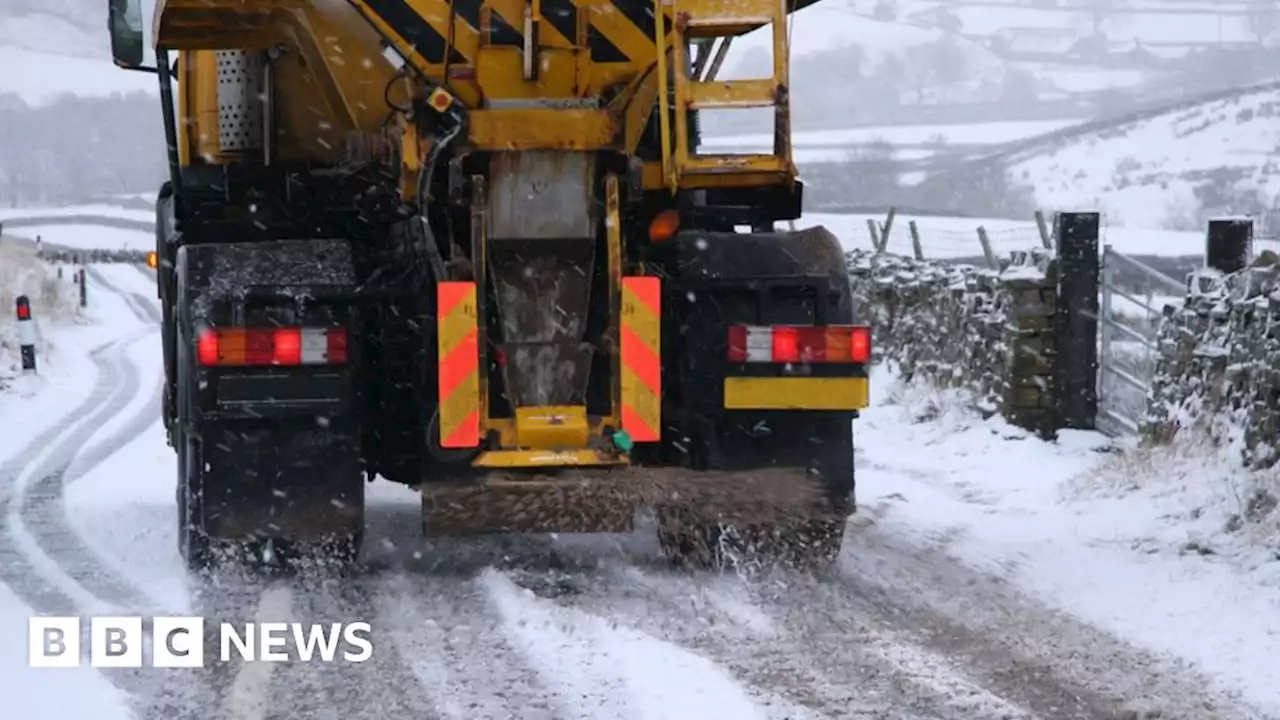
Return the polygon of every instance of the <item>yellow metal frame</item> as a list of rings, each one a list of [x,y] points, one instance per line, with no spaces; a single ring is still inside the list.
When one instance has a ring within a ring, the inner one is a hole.
[[[607,417],[586,417],[584,409],[575,407],[543,407],[518,409],[516,418],[492,418],[487,381],[480,382],[476,391],[480,410],[480,437],[495,434],[500,449],[486,452],[476,458],[473,465],[487,467],[530,467],[546,465],[549,461],[531,459],[549,457],[548,452],[575,453],[574,465],[615,465],[627,462],[611,451],[557,447],[566,443],[569,436],[581,437],[581,427],[576,420],[563,433],[546,427],[534,431],[541,447],[529,447],[529,428],[524,417],[542,414],[583,414],[588,436],[585,444],[604,442],[605,428],[620,429],[623,425],[623,397],[621,336],[624,319],[623,278],[624,241],[621,230],[622,222],[619,177],[614,173],[607,173],[604,179],[605,210],[604,227],[608,276],[608,301],[615,321],[610,330],[612,336],[611,359],[614,380],[611,389],[613,411]],[[487,285],[488,200],[484,176],[474,175],[472,179],[471,215],[472,267],[474,282],[479,288]],[[483,305],[476,308],[476,321],[478,328],[478,361],[481,368],[488,368],[486,321]]]
[[[615,430],[622,427],[621,401],[623,396],[621,383],[622,367],[621,342],[623,263],[625,249],[621,229],[621,222],[619,182],[616,174],[608,173],[605,178],[605,233],[608,271],[611,345],[611,414],[604,422]]]
[[[472,150],[609,150],[634,155],[653,112],[659,107],[661,158],[643,172],[645,189],[743,187],[795,179],[789,139],[789,110],[778,90],[788,86],[787,4],[781,0],[654,0],[647,21],[625,10],[613,0],[570,0],[577,22],[567,26],[561,13],[542,17],[543,2],[531,0],[539,39],[539,77],[525,81],[521,48],[509,41],[522,29],[526,0],[473,0],[466,10],[448,0],[402,0],[416,17],[415,42],[410,42],[374,11],[370,0],[162,0],[155,9],[153,43],[179,52],[179,158],[181,165],[233,163],[241,156],[219,148],[215,49],[285,49],[272,63],[277,87],[292,100],[277,105],[275,149],[280,161],[340,162],[356,133],[377,148],[389,115],[383,95],[388,86],[399,104],[442,83],[469,111],[463,145]],[[775,154],[749,156],[691,155],[685,109],[777,105]],[[685,45],[690,39],[731,37],[771,24],[775,59],[772,79],[731,82],[698,82],[685,69]],[[424,148],[408,131],[400,138],[407,177]],[[383,42],[397,49],[415,72],[396,82],[396,68],[383,57]],[[612,54],[596,60],[591,47],[604,43]],[[603,108],[586,106],[608,93],[614,96]],[[414,186],[406,176],[401,191]],[[542,101],[561,107],[533,107]]]
[[[668,189],[756,185],[796,180],[790,137],[789,67],[786,6],[782,0],[736,0],[727,3],[710,0],[654,0],[654,15],[659,18],[669,4],[674,18],[669,64],[664,52],[658,54],[658,110],[661,114],[662,176]],[[688,110],[733,108],[774,107],[774,153],[745,155],[693,154],[689,143]],[[704,81],[690,77],[686,48],[692,39],[725,39],[764,25],[771,26],[774,61],[771,78],[727,81]],[[662,23],[657,23],[658,47],[666,48],[667,37]],[[668,102],[667,75],[673,77],[674,102]],[[742,180],[725,182],[725,176],[738,176]],[[668,128],[673,115],[674,128]]]
[[[629,458],[622,454],[589,449],[577,450],[508,450],[483,452],[471,463],[475,467],[516,469],[546,467],[600,467],[629,465]]]
[[[831,378],[797,377],[727,377],[724,383],[724,408],[731,410],[860,410],[869,406],[869,380],[864,377]]]

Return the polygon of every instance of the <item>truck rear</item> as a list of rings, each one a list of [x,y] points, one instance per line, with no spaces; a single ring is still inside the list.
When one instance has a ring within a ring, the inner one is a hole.
[[[164,420],[176,456],[180,550],[193,568],[204,567],[220,548],[248,548],[257,553],[315,546],[342,560],[358,556],[364,521],[364,483],[378,476],[419,489],[426,537],[501,532],[628,531],[639,508],[653,508],[665,552],[677,561],[719,562],[725,552],[766,549],[810,565],[833,560],[855,501],[851,421],[868,402],[869,329],[857,324],[842,248],[824,227],[779,232],[774,225],[800,217],[802,192],[790,151],[787,19],[796,6],[767,0],[228,0],[165,0],[157,4],[151,35],[157,63],[146,67],[139,0],[109,0],[115,62],[159,75],[171,177],[159,194],[157,233],[166,376]],[[774,126],[773,152],[756,156],[699,153],[699,111],[770,107]],[[715,79],[732,40],[755,30],[769,34],[774,59],[771,78],[730,81]]]

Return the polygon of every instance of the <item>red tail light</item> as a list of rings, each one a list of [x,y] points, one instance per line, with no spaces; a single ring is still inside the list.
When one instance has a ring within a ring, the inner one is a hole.
[[[851,363],[866,364],[870,362],[870,329],[864,326],[761,326],[733,325],[728,330],[728,361],[734,363]]]
[[[850,360],[855,363],[868,364],[871,359],[871,335],[870,328],[865,326],[851,327],[849,351],[850,349]]]
[[[348,336],[345,328],[315,328],[280,327],[276,328],[230,328],[201,330],[197,339],[197,359],[202,366],[284,366],[345,364],[348,360]]]

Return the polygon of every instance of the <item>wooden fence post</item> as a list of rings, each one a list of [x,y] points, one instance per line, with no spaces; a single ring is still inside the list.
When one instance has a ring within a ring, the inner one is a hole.
[[[1053,242],[1042,210],[1036,210],[1034,215],[1041,240],[1044,249],[1049,250],[1053,250]]]
[[[921,238],[915,221],[911,220],[908,224],[910,235],[912,240],[913,252],[916,260],[924,260]]]
[[[998,268],[988,235],[984,227],[979,226],[977,230],[978,237],[981,245],[986,262],[989,268],[994,270]]]

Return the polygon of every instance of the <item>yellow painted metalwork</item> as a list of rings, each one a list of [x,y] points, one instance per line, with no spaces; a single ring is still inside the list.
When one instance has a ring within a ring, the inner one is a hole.
[[[417,186],[421,168],[422,156],[419,150],[419,138],[416,128],[410,123],[401,120],[399,124],[400,136],[400,160],[401,164],[400,185],[400,196],[403,201],[410,202],[417,200]]]
[[[179,164],[221,164],[240,161],[242,153],[224,153],[219,143],[218,71],[214,49],[284,49],[271,64],[280,101],[274,104],[276,131],[272,139],[279,160],[339,161],[353,132],[373,136],[389,114],[383,91],[395,71],[380,54],[377,35],[366,23],[356,21],[344,0],[317,0],[315,4],[290,2],[276,3],[248,0],[236,3],[235,12],[246,12],[265,19],[248,31],[224,35],[204,31],[227,20],[230,10],[213,3],[170,0],[164,5],[168,14],[156,16],[170,48],[178,49]]]
[[[612,344],[610,348],[611,374],[611,415],[606,421],[609,426],[616,429],[621,427],[622,414],[621,409],[622,397],[622,357],[620,344],[624,247],[621,230],[621,219],[618,177],[613,173],[608,173],[605,178],[605,234],[607,259],[609,306],[611,322]]]
[[[724,383],[724,408],[732,410],[859,410],[869,406],[869,381],[864,377],[833,378],[819,377],[727,377]]]
[[[780,0],[736,0],[730,3],[714,3],[709,0],[653,0],[659,10],[670,1],[675,19],[671,47],[674,84],[674,151],[664,140],[663,169],[669,187],[709,187],[707,177],[734,174],[764,175],[768,182],[794,181],[796,174],[790,145],[789,74],[787,38],[787,8]],[[688,111],[692,109],[724,109],[774,106],[774,153],[766,155],[693,155],[688,136]],[[690,76],[686,48],[690,40],[736,36],[746,29],[770,25],[774,58],[772,77],[766,79],[707,82]]]
[[[580,467],[629,465],[629,459],[626,455],[590,449],[579,449],[575,450],[503,450],[482,452],[473,462],[471,466],[486,468],[505,468],[509,469],[571,466]]]
[[[505,418],[489,418],[482,424],[482,435],[486,437],[491,435],[496,439],[495,448],[502,448],[515,449],[519,447],[515,418],[507,417]],[[617,425],[610,425],[609,418],[601,416],[588,416],[589,437],[594,438],[603,438],[606,426],[617,428]]]
[[[671,152],[671,136],[668,79],[669,74],[667,54],[664,49],[667,48],[665,22],[655,22],[656,45],[659,49],[656,54],[658,93],[658,106],[660,129],[660,138],[663,175],[669,189],[674,193],[677,188],[678,172],[675,166],[676,161]],[[665,18],[664,0],[654,0],[654,18]],[[684,74],[682,69],[677,76]]]
[[[515,414],[516,442],[520,449],[558,450],[563,449],[580,449],[587,445],[590,433],[590,429],[586,408],[582,406],[547,406],[543,407],[518,407]]]
[[[384,97],[389,92],[399,106],[442,83],[470,112],[465,141],[474,149],[608,149],[634,154],[656,105],[660,108],[662,185],[670,189],[756,185],[794,179],[786,103],[778,108],[777,156],[690,156],[685,109],[758,106],[785,99],[789,68],[785,20],[790,4],[775,0],[543,0],[532,4],[540,47],[535,80],[524,80],[522,37],[526,0],[161,0],[155,10],[153,42],[180,53],[180,161],[183,165],[237,162],[239,157],[218,147],[217,73],[210,51],[217,49],[281,50],[272,65],[281,102],[276,103],[274,149],[281,160],[332,163],[361,143],[376,149],[391,112]],[[772,79],[701,83],[686,70],[685,44],[689,39],[735,35],[771,26],[775,59]],[[384,41],[399,49],[415,72],[413,81],[392,81],[397,69],[383,53]],[[567,105],[532,107],[552,100]]]
[[[764,107],[769,107],[775,104],[778,87],[772,79],[748,80],[689,83],[685,88],[685,101],[690,109],[722,109]]]
[[[471,179],[471,232],[473,277],[477,287],[484,287],[487,283],[488,206],[487,179],[482,175],[473,175]],[[488,369],[489,363],[486,306],[480,302],[477,306],[478,356],[478,367]],[[486,435],[493,428],[490,414],[489,383],[485,371],[485,381],[479,384],[479,415],[482,435]],[[509,448],[514,441],[514,425],[512,424],[502,445]]]
[[[697,176],[697,188],[718,188],[751,187],[777,182],[777,170],[765,172],[759,171],[750,172],[734,171],[717,174],[713,173]],[[645,162],[642,168],[642,187],[646,190],[659,190],[667,187],[660,162]]]
[[[605,111],[578,109],[500,109],[476,111],[470,114],[470,130],[469,143],[473,148],[504,151],[532,149],[596,150],[616,146],[619,126],[615,118]]]

